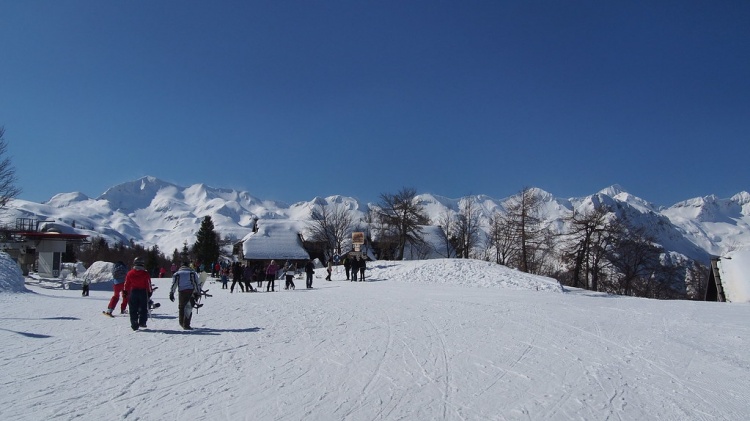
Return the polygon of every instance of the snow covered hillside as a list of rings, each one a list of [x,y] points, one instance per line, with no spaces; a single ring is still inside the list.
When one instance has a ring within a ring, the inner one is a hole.
[[[338,204],[353,212],[353,221],[361,221],[371,205],[359,203],[356,199],[340,196],[318,197],[291,205],[258,199],[246,192],[210,187],[203,184],[182,187],[149,176],[111,188],[94,200],[81,193],[60,193],[43,204],[19,200],[12,201],[4,221],[10,225],[18,217],[52,220],[70,227],[76,232],[105,238],[112,242],[133,240],[148,247],[156,245],[167,254],[182,247],[185,241],[193,242],[203,217],[211,215],[216,231],[224,238],[239,240],[250,232],[256,219],[274,219],[309,220],[312,208],[319,204]],[[580,198],[561,199],[539,189],[533,191],[542,201],[546,223],[559,233],[565,228],[565,219],[573,212],[591,208],[595,203],[609,205],[619,216],[649,227],[660,243],[668,250],[706,263],[709,255],[720,255],[730,250],[750,247],[750,194],[742,192],[729,199],[718,199],[712,196],[685,201],[666,209],[658,209],[648,202],[626,192],[620,186],[612,186],[592,195]],[[458,213],[464,201],[472,200],[481,212],[481,221],[486,222],[495,210],[503,210],[509,199],[495,199],[482,195],[453,199],[423,193],[417,197],[435,226],[446,213]]]
[[[182,331],[177,324],[176,305],[167,300],[169,280],[155,279],[155,300],[161,303],[143,331],[131,332],[127,316],[102,317],[111,292],[94,290],[89,297],[46,283],[27,282],[32,293],[0,292],[0,340],[3,344],[0,402],[4,419],[112,420],[432,420],[585,419],[742,420],[750,411],[750,305],[681,301],[661,301],[604,295],[576,290],[562,293],[556,282],[476,261],[447,259],[415,262],[372,262],[365,283],[347,282],[339,269],[327,283],[318,272],[311,290],[231,294],[210,280],[207,285],[212,295],[192,320],[195,331]],[[11,276],[0,263],[0,280]]]

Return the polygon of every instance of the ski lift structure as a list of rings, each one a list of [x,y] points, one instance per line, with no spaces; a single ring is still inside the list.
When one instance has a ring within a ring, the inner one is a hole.
[[[36,267],[37,274],[42,277],[55,278],[59,276],[62,265],[62,255],[66,252],[68,243],[83,243],[87,240],[88,235],[69,232],[62,225],[52,221],[44,221],[28,218],[17,218],[14,226],[5,226],[0,228],[0,249],[10,255],[12,259],[18,263],[25,277]]]

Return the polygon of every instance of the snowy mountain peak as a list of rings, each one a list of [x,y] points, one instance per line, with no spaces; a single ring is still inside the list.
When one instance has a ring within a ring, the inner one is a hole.
[[[75,226],[80,233],[103,237],[112,243],[134,240],[148,247],[158,245],[161,250],[169,251],[181,247],[186,240],[192,241],[204,216],[211,216],[219,235],[241,238],[251,231],[254,221],[266,219],[303,221],[309,219],[313,208],[318,205],[342,205],[352,213],[355,221],[363,220],[371,205],[361,205],[355,198],[337,195],[298,202],[290,206],[283,203],[258,199],[243,191],[215,188],[203,184],[181,187],[154,177],[148,176],[112,187],[95,200],[81,193],[60,193],[44,205],[20,200],[12,201],[7,219],[11,222],[17,217],[53,220]],[[589,210],[603,205],[612,209],[617,217],[624,217],[657,231],[665,246],[691,257],[701,257],[688,242],[712,254],[719,254],[725,249],[750,245],[750,194],[743,191],[728,199],[706,196],[685,201],[666,209],[656,209],[649,203],[624,191],[620,185],[613,185],[593,195],[581,198],[561,199],[539,188],[530,189],[532,194],[541,199],[543,218],[558,232],[564,231],[567,218],[575,211]],[[480,220],[485,224],[495,212],[502,212],[516,195],[503,199],[494,199],[485,195],[474,195],[456,199],[425,193],[415,197],[435,227],[446,217],[462,212],[469,206],[480,213]]]
[[[86,201],[91,199],[88,196],[82,193],[78,192],[73,192],[69,193],[61,193],[54,196],[48,201],[45,203],[51,206],[59,208],[71,205],[72,203]]]
[[[737,203],[741,206],[745,205],[750,204],[750,195],[747,191],[743,191],[733,196],[730,200]]]
[[[146,176],[137,180],[120,184],[110,188],[101,195],[98,199],[108,201],[112,209],[121,209],[124,211],[133,211],[137,209],[146,208],[162,188],[169,187],[178,187],[173,184],[166,182],[151,176]]]
[[[617,184],[614,184],[610,186],[599,191],[598,193],[604,195],[612,197],[614,197],[622,193],[627,193],[626,191],[621,185]]]

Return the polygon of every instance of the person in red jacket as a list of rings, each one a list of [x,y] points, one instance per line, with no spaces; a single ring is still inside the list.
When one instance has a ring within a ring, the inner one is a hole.
[[[151,278],[144,265],[143,259],[139,257],[134,260],[133,268],[126,274],[124,290],[127,294],[131,326],[134,331],[147,327],[146,323],[148,318],[148,306],[149,296],[152,292],[151,285]]]

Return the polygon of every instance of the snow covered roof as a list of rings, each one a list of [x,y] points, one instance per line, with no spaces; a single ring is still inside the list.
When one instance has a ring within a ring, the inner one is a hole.
[[[721,282],[726,300],[729,302],[737,302],[750,303],[750,250],[744,250],[740,251],[735,251],[728,253],[718,261],[718,267],[720,274]]]
[[[299,234],[305,227],[305,221],[285,220],[260,220],[258,223],[258,230],[245,236],[242,241],[242,252],[245,259],[251,260],[290,259],[298,260],[310,258],[302,243]]]

